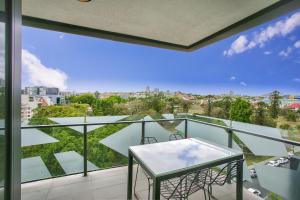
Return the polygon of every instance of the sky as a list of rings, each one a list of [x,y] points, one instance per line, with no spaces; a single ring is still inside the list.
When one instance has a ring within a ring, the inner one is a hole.
[[[113,92],[131,92],[145,90],[147,85],[152,89],[157,88],[161,90],[178,91],[199,94],[223,94],[232,91],[236,94],[249,95],[260,95],[268,93],[274,90],[278,90],[283,94],[291,94],[300,95],[300,9],[257,27],[251,29],[192,52],[183,52],[139,45],[130,44],[95,38],[45,30],[27,27],[23,27],[22,74],[22,87],[38,85],[52,87],[79,92]]]

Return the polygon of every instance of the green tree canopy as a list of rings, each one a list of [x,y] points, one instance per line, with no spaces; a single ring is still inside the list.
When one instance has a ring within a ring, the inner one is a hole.
[[[280,106],[281,102],[280,101],[281,97],[280,96],[280,92],[278,91],[273,91],[270,96],[270,100],[271,100],[269,111],[270,111],[270,116],[274,119],[276,119],[278,117],[280,110]]]
[[[78,96],[74,96],[70,98],[71,103],[87,104],[89,104],[91,106],[95,103],[96,99],[96,98],[93,94],[87,93],[88,94],[83,94]]]
[[[242,122],[250,122],[250,118],[252,114],[251,104],[250,104],[248,100],[243,99],[239,97],[232,103],[230,111],[230,115],[232,120],[234,120]]]

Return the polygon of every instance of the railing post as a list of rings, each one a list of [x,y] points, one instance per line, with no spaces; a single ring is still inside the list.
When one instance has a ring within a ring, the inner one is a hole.
[[[231,148],[232,148],[233,140],[233,132],[231,128],[227,130],[228,136],[228,147]]]
[[[145,144],[145,122],[143,119],[142,124],[142,133],[141,138],[142,136],[141,140],[141,143],[142,145]]]
[[[188,120],[186,117],[185,122],[185,132],[184,130],[185,138],[189,137],[188,136]]]
[[[229,128],[228,130],[227,128],[228,138],[228,147],[231,148],[232,148],[233,140],[233,132],[231,128]],[[227,183],[230,184],[231,182],[231,174],[228,175]],[[231,166],[229,163],[227,170],[229,171],[231,167]]]
[[[84,124],[84,136],[83,140],[84,139],[83,143],[84,143],[83,145],[84,149],[83,149],[84,165],[84,176],[87,176],[87,126],[88,125]]]

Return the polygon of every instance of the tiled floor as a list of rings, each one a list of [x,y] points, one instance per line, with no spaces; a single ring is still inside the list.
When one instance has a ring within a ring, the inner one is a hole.
[[[122,200],[126,199],[127,183],[127,167],[119,167],[119,168],[90,172],[86,178],[81,175],[74,175],[40,181],[30,183],[22,184],[22,200],[107,200]],[[214,187],[214,194],[217,199],[222,200],[235,200],[235,184],[232,184],[221,187]],[[139,199],[147,199],[147,183],[143,174],[144,173],[139,173],[137,188]],[[203,192],[197,192],[188,199],[192,200],[204,200]],[[244,200],[253,200],[258,198],[244,190]]]

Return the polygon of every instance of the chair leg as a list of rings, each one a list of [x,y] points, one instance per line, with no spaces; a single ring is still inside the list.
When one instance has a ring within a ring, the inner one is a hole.
[[[151,186],[151,184],[148,178],[148,200],[150,200]]]
[[[206,200],[207,200],[205,188],[203,188],[204,198]]]
[[[208,199],[211,200],[210,185],[209,187],[208,185]]]
[[[139,169],[139,165],[138,163],[137,168],[135,180],[134,187],[134,194],[136,197],[137,199],[136,190],[136,186],[137,180]]]

